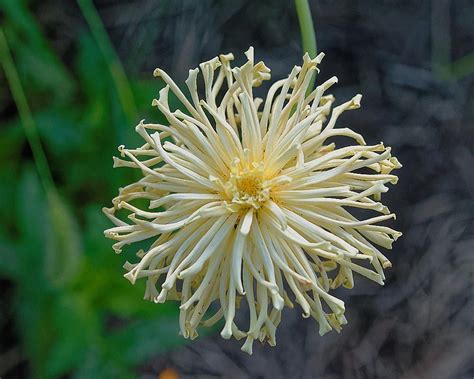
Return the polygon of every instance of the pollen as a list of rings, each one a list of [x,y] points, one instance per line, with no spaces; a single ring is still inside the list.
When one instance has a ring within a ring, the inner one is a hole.
[[[241,209],[252,207],[256,209],[260,208],[270,197],[270,191],[269,182],[264,179],[264,173],[263,166],[253,162],[250,169],[249,167],[239,171],[233,170],[229,180],[226,184],[227,190],[231,198],[231,203],[240,205]]]

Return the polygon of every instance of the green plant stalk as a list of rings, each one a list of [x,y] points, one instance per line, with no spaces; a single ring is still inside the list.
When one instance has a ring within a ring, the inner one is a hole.
[[[317,54],[317,45],[315,31],[308,0],[295,0],[296,10],[299,22],[301,35],[303,52],[309,54],[310,58],[315,58]],[[315,73],[312,78],[309,86],[307,91],[311,92],[314,86]]]
[[[52,176],[44,150],[42,146],[38,131],[31,112],[17,71],[4,33],[2,28],[0,28],[0,60],[15,103],[24,129],[27,140],[32,151],[34,160],[38,174],[45,192],[49,195],[55,194],[56,190]]]
[[[89,26],[93,36],[97,43],[107,63],[123,110],[127,119],[130,124],[136,121],[137,113],[137,109],[131,87],[119,58],[116,53],[98,13],[91,0],[78,0],[77,2],[85,19]]]

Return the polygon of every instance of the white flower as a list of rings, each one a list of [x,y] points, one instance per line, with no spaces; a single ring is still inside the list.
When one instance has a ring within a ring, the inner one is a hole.
[[[334,76],[307,94],[311,77],[316,73],[323,54],[311,59],[305,54],[302,67],[294,67],[288,78],[274,82],[265,100],[254,97],[252,89],[270,78],[270,70],[261,62],[254,64],[254,53],[251,47],[246,53],[248,61],[241,67],[231,68],[232,54],[222,55],[200,65],[200,69],[190,70],[186,84],[191,95],[188,99],[165,72],[156,68],[155,74],[167,83],[153,103],[166,117],[168,125],[141,123],[135,129],[144,138],[144,145],[136,149],[119,148],[120,154],[128,160],[115,159],[115,167],[131,167],[140,169],[144,178],[121,189],[111,208],[103,210],[116,226],[105,231],[105,235],[117,241],[113,247],[117,253],[126,245],[154,237],[148,251],[138,251],[138,263],[125,263],[126,276],[132,283],[141,278],[147,278],[145,298],[157,302],[173,299],[181,302],[180,326],[183,337],[196,338],[198,325],[210,326],[224,317],[223,338],[247,338],[241,350],[251,353],[255,338],[275,346],[275,333],[284,306],[293,307],[293,302],[299,303],[305,318],[311,316],[318,321],[321,335],[346,323],[344,302],[328,293],[341,285],[351,289],[354,284],[354,272],[383,285],[384,269],[392,265],[375,245],[390,249],[401,233],[377,223],[396,217],[378,200],[388,189],[385,184],[398,182],[391,171],[402,166],[383,144],[367,145],[361,135],[347,128],[335,128],[338,117],[346,110],[359,108],[360,95],[330,111],[335,97],[323,93],[338,80]],[[246,329],[235,324],[236,309],[244,298],[248,305],[250,324]],[[380,215],[359,220],[348,211],[355,208],[376,212]],[[355,145],[337,147],[331,139],[336,136],[355,141]],[[168,99],[170,89],[182,104],[179,109],[170,109]],[[203,75],[204,95],[202,99],[198,95],[197,81],[199,71]],[[150,200],[148,209],[143,210],[131,204],[138,199]],[[115,214],[120,208],[129,211],[128,222],[123,221]]]

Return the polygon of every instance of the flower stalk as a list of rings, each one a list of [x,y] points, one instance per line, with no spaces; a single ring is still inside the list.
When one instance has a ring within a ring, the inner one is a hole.
[[[302,44],[303,54],[307,52],[311,59],[317,56],[317,44],[315,30],[310,8],[308,0],[295,0],[295,4],[297,15],[299,21]],[[308,91],[313,90],[316,72],[311,79]]]

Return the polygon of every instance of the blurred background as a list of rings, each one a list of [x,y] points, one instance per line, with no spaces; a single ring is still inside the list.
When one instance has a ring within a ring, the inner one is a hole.
[[[155,66],[165,69],[178,82],[183,82],[189,69],[221,53],[233,52],[239,63],[250,44],[272,70],[273,81],[287,76],[292,67],[301,62],[302,51],[297,15],[292,1],[212,0],[112,1],[0,0],[0,115],[0,378],[174,378],[178,377],[337,378],[472,378],[474,373],[473,251],[474,247],[474,124],[474,2],[467,0],[406,0],[402,1],[334,0],[309,1],[317,32],[318,50],[326,53],[317,82],[337,74],[339,81],[333,92],[340,103],[362,92],[362,110],[346,113],[339,121],[364,135],[369,144],[384,141],[403,164],[398,185],[385,195],[385,202],[398,216],[395,226],[405,234],[387,255],[393,263],[385,288],[361,279],[352,291],[339,290],[334,293],[346,302],[348,323],[339,335],[334,332],[320,338],[314,320],[302,318],[299,311],[286,310],[278,331],[276,348],[255,345],[253,357],[240,352],[240,342],[221,340],[217,330],[203,331],[199,339],[190,343],[178,335],[176,303],[158,305],[143,301],[144,282],[132,286],[122,276],[125,256],[116,256],[102,231],[110,226],[100,210],[137,174],[126,169],[112,169],[112,158],[118,145],[137,146],[141,143],[133,128],[140,119],[163,120],[150,103],[163,85],[151,76]]]

